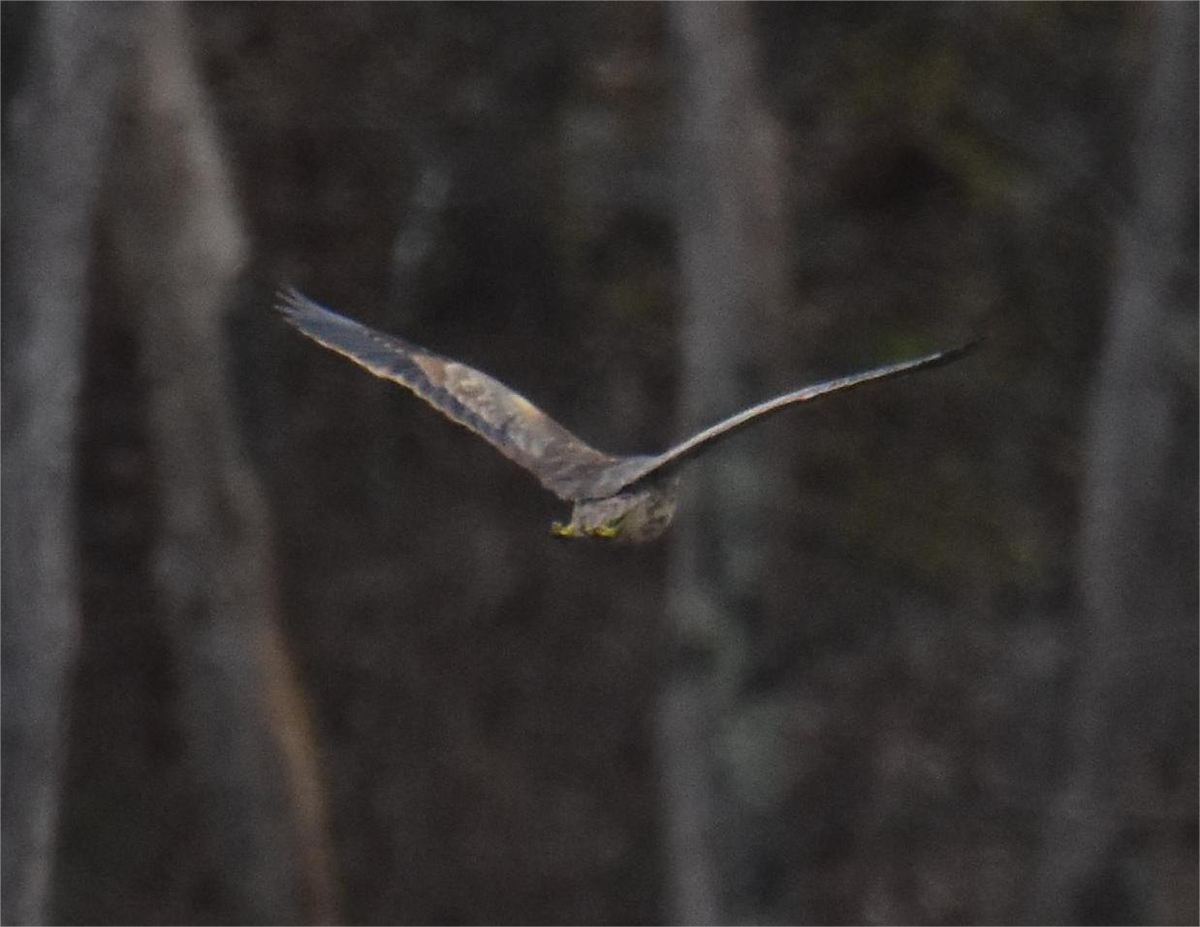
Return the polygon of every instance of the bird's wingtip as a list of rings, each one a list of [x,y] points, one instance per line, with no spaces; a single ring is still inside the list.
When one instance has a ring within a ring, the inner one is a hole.
[[[971,353],[982,347],[991,337],[991,331],[985,331],[972,334],[959,347],[950,350],[956,355],[963,355]]]
[[[291,318],[308,307],[312,302],[298,290],[299,289],[290,283],[284,283],[279,286],[275,293],[273,305],[276,310],[286,318]]]
[[[985,345],[993,335],[990,329],[984,329],[973,333],[961,343],[954,347],[940,351],[934,357],[939,365],[946,362],[952,361],[973,353]]]

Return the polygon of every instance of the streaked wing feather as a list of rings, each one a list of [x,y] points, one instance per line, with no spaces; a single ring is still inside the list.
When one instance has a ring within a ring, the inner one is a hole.
[[[276,307],[288,322],[314,341],[350,359],[377,376],[404,386],[449,418],[482,437],[510,459],[533,473],[546,488],[568,501],[592,496],[595,482],[620,459],[594,449],[563,427],[518,393],[487,374],[397,338],[383,334],[325,308],[292,289],[279,292]]]
[[[618,483],[613,492],[647,477],[672,470],[701,453],[710,450],[720,441],[765,417],[791,407],[863,385],[946,364],[961,357],[979,345],[983,339],[977,339],[952,349],[846,376],[810,385],[765,401],[742,411],[700,432],[659,455],[638,460],[622,461],[607,477],[607,481]]]

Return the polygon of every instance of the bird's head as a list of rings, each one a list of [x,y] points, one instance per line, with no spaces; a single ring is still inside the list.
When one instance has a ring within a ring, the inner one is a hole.
[[[658,537],[669,527],[675,511],[677,479],[672,479],[628,490],[606,498],[579,501],[575,503],[570,523],[553,522],[551,532],[555,537],[570,538],[591,538],[619,543],[645,543]]]

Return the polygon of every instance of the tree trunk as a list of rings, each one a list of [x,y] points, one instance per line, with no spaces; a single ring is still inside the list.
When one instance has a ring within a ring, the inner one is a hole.
[[[668,918],[678,923],[703,924],[754,918],[752,839],[744,810],[731,785],[725,744],[739,713],[749,640],[763,617],[762,582],[767,557],[769,514],[777,486],[774,468],[759,435],[751,431],[688,471],[670,559],[668,613],[671,630],[668,665],[657,717],[668,873]],[[777,129],[760,104],[754,65],[756,50],[749,8],[742,4],[670,4],[667,14],[680,65],[678,213],[683,309],[680,435],[697,429],[762,396],[770,380],[766,341],[754,337],[788,300]]]
[[[46,922],[47,891],[56,833],[64,752],[64,700],[78,643],[79,612],[74,531],[74,451],[89,257],[95,205],[112,122],[114,93],[124,61],[130,11],[125,5],[47,4],[37,8],[27,76],[5,117],[3,276],[4,284],[2,589],[3,745],[4,773],[2,781],[3,921],[9,924]]]
[[[1182,287],[1181,267],[1194,276],[1196,187],[1196,6],[1164,3],[1148,9],[1154,19],[1140,135],[1134,149],[1136,203],[1131,219],[1122,230],[1106,343],[1094,388],[1087,439],[1078,581],[1084,611],[1080,659],[1069,726],[1070,768],[1065,787],[1052,807],[1032,920],[1043,923],[1089,920],[1092,898],[1129,921],[1168,922],[1177,918],[1167,911],[1146,909],[1131,887],[1130,873],[1111,870],[1116,849],[1139,817],[1129,800],[1158,794],[1164,801],[1149,814],[1194,814],[1195,716],[1175,694],[1194,687],[1195,631],[1195,544],[1181,552],[1176,539],[1195,535],[1195,496],[1180,495],[1176,460],[1186,433],[1179,426],[1185,390],[1196,391],[1183,372],[1194,365],[1194,331],[1185,322],[1196,306],[1195,277]],[[1190,784],[1178,796],[1163,795],[1163,783],[1147,772],[1171,768],[1181,761]],[[1177,533],[1163,529],[1182,516],[1186,521]]]
[[[190,766],[199,790],[203,873],[223,920],[252,923],[330,922],[337,915],[325,832],[323,800],[306,708],[280,633],[268,523],[262,493],[241,452],[235,426],[223,322],[248,246],[212,115],[187,42],[185,7],[164,3],[145,7],[124,125],[109,181],[106,231],[116,267],[110,278],[122,306],[135,313],[149,393],[149,440],[161,481],[155,489],[161,521],[154,559],[156,594],[179,665],[181,705]]]

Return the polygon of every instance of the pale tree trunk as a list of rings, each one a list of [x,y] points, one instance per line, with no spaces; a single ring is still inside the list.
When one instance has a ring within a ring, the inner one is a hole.
[[[279,631],[268,523],[262,493],[242,454],[236,433],[223,320],[249,248],[216,128],[187,40],[186,8],[175,3],[144,6],[124,119],[106,191],[105,231],[114,265],[107,279],[122,310],[133,313],[149,392],[149,441],[160,481],[155,489],[160,515],[154,558],[155,593],[179,665],[182,724],[200,801],[202,872],[218,898],[217,907],[236,923],[328,922],[336,917],[321,790],[306,709]]]
[[[761,594],[767,558],[771,500],[777,497],[776,470],[754,431],[721,449],[685,475],[681,517],[673,534],[669,578],[669,660],[658,707],[657,729],[668,873],[667,916],[678,923],[707,924],[754,918],[747,823],[736,794],[731,793],[726,751],[722,746],[736,722],[747,660],[747,641],[765,607]],[[788,299],[778,130],[761,105],[755,68],[756,46],[747,5],[682,3],[666,8],[679,65],[679,133],[678,221],[683,301],[680,435],[713,421],[762,396],[771,382],[768,342],[763,335]]]
[[[26,78],[13,101],[5,123],[3,274],[4,339],[3,368],[2,675],[2,782],[3,922],[44,924],[57,825],[64,754],[65,699],[78,642],[79,603],[74,534],[74,451],[87,287],[86,280],[95,205],[112,123],[115,88],[126,57],[130,10],[123,5],[54,4],[37,7]]]
[[[1188,391],[1194,395],[1196,285],[1195,281],[1197,20],[1195,4],[1159,4],[1146,9],[1153,18],[1146,91],[1134,150],[1136,205],[1118,241],[1117,266],[1106,340],[1090,407],[1079,558],[1079,588],[1084,611],[1079,669],[1068,727],[1071,765],[1063,791],[1052,805],[1032,916],[1037,923],[1087,920],[1092,899],[1101,894],[1123,906],[1114,915],[1152,923],[1195,918],[1195,873],[1186,881],[1191,890],[1144,886],[1146,899],[1190,896],[1192,911],[1146,910],[1134,886],[1143,876],[1113,868],[1114,860],[1136,857],[1119,846],[1140,823],[1178,815],[1181,823],[1195,814],[1195,613],[1195,492],[1180,492],[1196,474],[1178,475],[1181,443],[1195,438],[1184,423]],[[1164,794],[1159,774],[1181,761],[1187,769],[1189,749],[1192,783],[1179,795]],[[1178,550],[1179,537],[1192,538],[1191,550]],[[1157,866],[1151,858],[1141,861],[1151,873]],[[1182,517],[1181,531],[1165,530]],[[1191,690],[1191,708],[1179,695]],[[1152,881],[1180,875],[1159,872]]]

